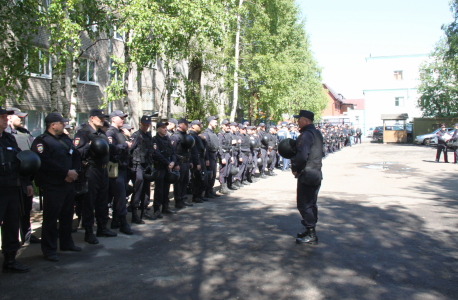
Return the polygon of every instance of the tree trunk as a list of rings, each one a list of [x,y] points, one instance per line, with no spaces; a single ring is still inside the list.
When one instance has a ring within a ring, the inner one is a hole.
[[[51,106],[51,111],[49,112],[58,112],[58,85],[60,77],[60,75],[57,66],[57,57],[54,53],[51,57],[52,63],[52,77],[50,85]]]
[[[199,57],[194,56],[191,59],[189,66],[188,76],[188,80],[190,84],[190,88],[191,90],[189,95],[188,93],[188,99],[186,99],[186,107],[188,115],[194,115],[200,107],[199,103],[202,98],[201,89],[201,84],[203,64],[203,60]]]
[[[62,105],[62,113],[64,117],[64,118],[68,118],[69,114],[69,104],[68,99],[66,95],[66,86],[67,88],[66,81],[66,69],[63,69],[60,74],[60,94]]]
[[[123,112],[128,115],[126,118],[127,123],[130,123],[131,110],[130,109],[129,103],[128,86],[129,80],[129,76],[132,71],[131,68],[129,47],[127,41],[129,40],[130,32],[131,31],[127,30],[124,45],[124,52],[125,62],[127,67],[127,71],[124,77],[124,87],[123,92],[125,97],[124,99],[123,108]]]
[[[76,112],[78,97],[78,79],[80,63],[78,58],[74,58],[71,65],[72,65],[71,89],[70,93],[70,97],[69,118],[70,124],[75,130],[77,126],[77,117]]]
[[[167,72],[167,77],[166,75],[167,81],[166,79],[167,85],[167,118],[170,119],[171,117],[171,107],[172,103],[171,99],[172,89],[172,83],[171,79],[172,67],[168,67]]]
[[[240,34],[240,29],[241,17],[240,12],[238,12],[237,17],[237,29],[236,33],[235,50],[235,62],[234,81],[233,102],[233,104],[230,116],[230,121],[233,122],[235,118],[235,114],[237,109],[238,101],[238,76],[239,56]],[[241,9],[244,0],[239,0],[239,9]]]

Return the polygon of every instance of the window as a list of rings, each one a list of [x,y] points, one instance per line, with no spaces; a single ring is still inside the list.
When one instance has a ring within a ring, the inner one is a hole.
[[[110,73],[109,71],[110,79],[110,83],[112,79],[113,80],[116,82],[119,81],[123,81],[124,79],[124,77],[118,69],[114,62],[113,62],[110,57]]]
[[[48,52],[40,49],[40,50],[32,55],[28,56],[28,64],[30,68],[31,75],[36,77],[40,77],[51,78],[51,73],[52,69],[50,56]]]
[[[395,100],[395,106],[400,107],[404,106],[404,97],[396,97]]]
[[[95,83],[97,82],[96,73],[96,63],[94,60],[84,59],[86,58],[81,58],[80,60],[79,79],[80,82],[89,83]]]
[[[403,71],[394,71],[394,80],[402,80],[403,78]]]
[[[121,41],[124,41],[125,35],[125,33],[123,32],[119,32],[118,33],[117,28],[115,25],[114,30],[114,38]]]
[[[77,116],[77,127],[82,124],[88,122],[88,117],[89,119],[88,113],[78,113]]]
[[[27,129],[31,132],[32,136],[36,137],[40,135],[44,132],[44,114],[43,112],[35,111],[27,111],[25,112],[29,114],[28,115],[25,119],[25,125]]]
[[[178,92],[179,94],[179,87],[178,82],[173,81],[171,84],[172,93],[171,94],[172,97],[179,97]]]

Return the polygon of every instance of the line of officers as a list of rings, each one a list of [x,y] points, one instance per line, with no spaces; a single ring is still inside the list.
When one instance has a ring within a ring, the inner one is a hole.
[[[351,146],[358,143],[362,144],[361,143],[362,132],[360,128],[354,128],[354,126],[344,125],[335,125],[326,124],[316,129],[320,130],[323,137],[323,152],[325,156],[328,154],[336,152],[347,146]]]
[[[79,126],[73,140],[68,136],[68,120],[58,113],[50,113],[45,117],[46,130],[35,139],[23,125],[23,119],[28,115],[16,108],[0,109],[0,162],[0,221],[2,233],[2,252],[5,258],[1,269],[5,272],[28,272],[29,268],[17,262],[15,258],[21,244],[18,237],[19,231],[22,243],[40,243],[45,260],[58,262],[57,250],[79,252],[83,249],[75,245],[72,238],[72,224],[75,211],[85,231],[84,241],[90,244],[99,244],[98,237],[117,237],[116,229],[125,234],[134,234],[126,219],[128,199],[130,195],[131,224],[144,224],[143,217],[153,220],[178,212],[170,208],[169,191],[172,183],[176,210],[182,209],[220,196],[213,190],[218,173],[221,186],[220,193],[227,194],[268,176],[273,176],[277,158],[277,126],[271,126],[267,131],[264,122],[256,127],[222,120],[220,133],[215,134],[219,118],[212,116],[207,119],[208,127],[203,131],[203,122],[196,120],[190,122],[184,118],[157,123],[156,136],[152,136],[150,131],[151,117],[145,115],[141,118],[139,130],[131,135],[131,127],[123,122],[127,115],[117,109],[108,116],[100,109],[91,109],[87,123]],[[41,240],[31,234],[30,214],[33,200],[32,180],[39,189],[43,213],[42,235]],[[41,162],[33,176],[20,174],[20,169],[32,164],[18,159],[20,152],[34,152]],[[155,185],[152,210],[150,214],[151,184],[154,180]],[[113,209],[113,217],[108,230],[109,203]],[[189,202],[186,194],[189,188],[193,198]],[[97,227],[94,234],[94,223]]]

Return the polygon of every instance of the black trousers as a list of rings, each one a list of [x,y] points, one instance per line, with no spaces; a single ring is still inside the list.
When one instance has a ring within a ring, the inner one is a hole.
[[[189,180],[190,162],[183,162],[180,166],[180,177],[178,182],[174,184],[174,194],[175,204],[180,203],[181,203],[186,196],[186,191]]]
[[[208,176],[204,176],[206,177],[202,180],[201,178],[194,177],[193,180],[193,187],[192,192],[193,196],[201,196],[202,192],[206,191],[208,186]],[[206,174],[207,168],[205,164],[205,159],[203,158],[199,158],[200,163],[201,167],[201,173],[203,170]],[[196,172],[197,169],[195,165],[191,172]]]
[[[165,180],[165,176],[168,171],[168,168],[164,169],[160,169],[160,172],[159,177],[155,182],[154,197],[153,195],[154,199],[153,205],[156,207],[162,206],[164,207],[168,207],[169,199],[170,183]]]
[[[134,193],[131,199],[131,204],[133,208],[140,208],[143,199],[143,204],[145,208],[149,206],[150,200],[151,182],[143,179],[143,172],[147,165],[140,164],[135,166],[136,174],[134,185]]]
[[[22,198],[23,199],[24,213],[20,218],[20,233],[22,242],[24,242],[30,238],[32,232],[30,219],[32,207],[33,205],[33,196],[28,197],[27,195],[23,193]]]
[[[109,178],[109,189],[112,194],[113,204],[113,216],[123,216],[127,214],[127,207],[126,192],[127,178],[128,174],[127,173],[127,169],[123,168],[118,168],[118,178]]]
[[[248,153],[243,153],[238,157],[241,158],[242,158],[242,162],[239,162],[237,158],[237,161],[239,169],[239,173],[236,175],[235,180],[243,181],[243,175],[245,172],[247,167],[248,159],[249,158]]]
[[[208,167],[207,166],[207,171],[211,171],[213,174],[212,178],[208,180],[208,186],[207,190],[211,191],[215,185],[217,172],[217,153],[215,152],[209,152],[209,161],[210,163]]]
[[[90,165],[86,173],[86,177],[88,181],[88,192],[82,202],[82,227],[92,227],[95,219],[97,223],[106,224],[108,221],[108,193],[109,183],[108,172],[106,168],[97,168]]]
[[[277,155],[277,150],[271,150],[270,153],[271,154],[267,156],[270,157],[272,161],[267,167],[268,167],[268,170],[273,170],[276,164],[276,160],[277,158],[276,153]]]
[[[444,154],[444,162],[448,162],[447,146],[442,144],[438,144],[437,147],[436,157],[436,161],[439,161],[442,151]]]
[[[53,185],[43,188],[43,215],[41,248],[44,255],[48,256],[56,254],[57,250],[57,239],[59,238],[60,249],[70,248],[74,246],[74,243],[71,235],[72,231],[72,225],[74,210],[74,203],[75,195],[74,184],[65,182],[63,185]],[[59,230],[57,227],[57,221],[59,221]]]
[[[223,153],[223,155],[222,155],[219,168],[219,180],[221,184],[227,183],[227,179],[229,175],[229,173],[231,162],[231,157],[230,153]],[[226,164],[222,164],[222,162],[221,162],[224,158],[226,160]]]
[[[297,187],[297,207],[302,217],[301,223],[307,228],[315,227],[318,220],[317,198],[321,185],[317,186],[306,186],[300,183],[300,181],[298,178]]]
[[[262,148],[261,149],[261,157],[263,161],[262,167],[259,170],[262,175],[265,171],[267,166],[267,150]]]
[[[10,252],[14,252],[18,251],[20,247],[19,238],[19,216],[20,212],[19,208],[20,200],[20,193],[22,193],[19,187],[0,187],[0,221],[2,237],[2,251],[7,253]]]
[[[457,163],[458,161],[458,148],[455,148],[454,151],[454,163]]]

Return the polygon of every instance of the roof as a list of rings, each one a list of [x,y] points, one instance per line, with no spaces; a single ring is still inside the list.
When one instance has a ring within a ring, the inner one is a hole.
[[[345,104],[353,104],[355,110],[364,110],[365,108],[365,100],[363,99],[345,99]]]
[[[409,118],[407,113],[402,113],[404,114],[382,114],[381,116],[381,120],[407,120]]]
[[[338,94],[331,88],[325,83],[323,83],[323,87],[326,89],[327,89],[334,99],[339,101],[343,103],[343,99],[345,99],[339,94]]]

